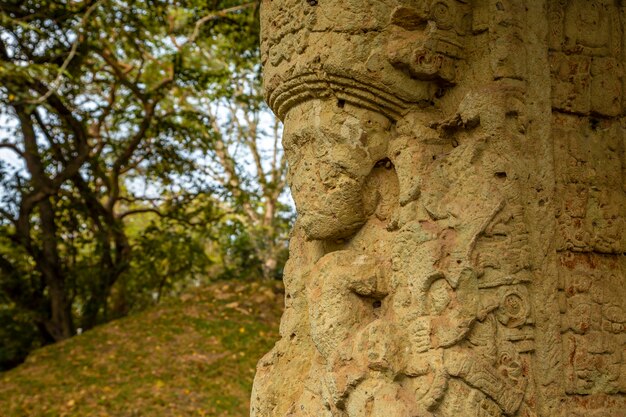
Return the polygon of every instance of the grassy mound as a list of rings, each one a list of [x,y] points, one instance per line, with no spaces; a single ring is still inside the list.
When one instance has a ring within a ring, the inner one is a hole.
[[[219,283],[142,313],[104,325],[64,342],[33,352],[24,364],[0,375],[0,415],[4,417],[25,416],[113,416],[117,417],[132,416],[248,416],[250,391],[256,363],[278,338],[278,323],[283,305],[279,287],[266,284]]]

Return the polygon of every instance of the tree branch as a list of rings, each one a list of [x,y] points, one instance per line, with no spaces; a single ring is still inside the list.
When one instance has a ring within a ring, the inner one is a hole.
[[[7,211],[4,208],[0,207],[0,216],[4,217],[5,219],[9,221],[14,225],[18,224],[17,223],[16,219]]]
[[[194,28],[192,34],[184,44],[196,42],[195,41],[199,35],[202,26],[209,21],[224,17],[230,13],[239,11],[256,6],[258,3],[258,1],[232,7],[206,15],[197,21]]]
[[[118,219],[122,219],[128,216],[144,213],[153,213],[158,215],[159,217],[164,218],[169,217],[159,210],[155,208],[141,208],[139,209],[133,209],[120,213],[116,216]]]
[[[125,68],[119,63],[110,50],[107,48],[98,52],[98,53],[113,70],[114,74],[122,83],[125,86],[141,101],[145,103],[147,99],[146,94],[142,90],[138,88],[136,84],[130,81],[126,75],[134,68],[132,66],[128,66]]]
[[[23,158],[25,158],[24,152],[16,145],[1,140],[0,144],[0,148],[5,148],[10,150],[17,154],[19,156]]]
[[[84,39],[84,33],[79,33],[71,47],[70,52],[59,69],[56,77],[50,85],[49,90],[36,100],[29,100],[28,102],[32,104],[40,104],[46,101],[51,95],[57,91],[60,86],[62,77],[68,66],[76,54],[79,45]],[[91,5],[87,10],[84,15],[76,30],[77,32],[81,32],[84,27],[85,26],[90,15],[95,9],[101,0],[98,0]]]
[[[70,129],[73,133],[75,139],[77,156],[73,158],[66,164],[64,170],[59,173],[52,181],[52,188],[57,189],[67,180],[75,175],[83,165],[90,155],[90,149],[88,143],[88,134],[83,124],[74,117],[73,113],[54,92],[47,97],[46,102],[58,115]],[[40,92],[45,91],[45,85],[40,82],[35,82],[33,88]]]
[[[130,140],[128,145],[121,155],[118,156],[113,165],[110,183],[111,189],[108,200],[106,205],[108,210],[111,211],[119,197],[119,177],[124,166],[129,160],[143,139],[151,124],[156,104],[154,101],[145,105],[144,108],[145,113],[138,131]]]

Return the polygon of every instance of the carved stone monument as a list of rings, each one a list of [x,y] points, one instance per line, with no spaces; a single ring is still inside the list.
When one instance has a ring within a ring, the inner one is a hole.
[[[250,407],[252,417],[626,417],[626,185],[624,71],[626,47],[626,2],[613,0],[262,0],[262,48],[267,102],[285,124],[283,142],[289,165],[289,178],[298,213],[285,274],[286,308],[281,324],[281,340],[259,363]]]

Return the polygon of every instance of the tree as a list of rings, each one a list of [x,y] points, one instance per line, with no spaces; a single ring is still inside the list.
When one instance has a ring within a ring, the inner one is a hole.
[[[210,153],[217,169],[210,170],[211,177],[226,191],[230,201],[230,205],[239,215],[232,220],[241,224],[250,240],[249,245],[256,258],[262,261],[260,265],[262,276],[267,279],[280,276],[280,267],[288,255],[284,243],[291,218],[291,211],[280,198],[286,188],[286,161],[280,145],[281,130],[279,121],[275,119],[270,123],[263,121],[268,112],[258,94],[260,90],[259,79],[250,76],[250,67],[247,72],[235,74],[229,87],[233,90],[226,95],[230,99],[224,99],[210,107],[210,116],[214,144]],[[216,115],[220,109],[224,112],[221,118]]]
[[[33,314],[36,325],[47,340],[61,340],[74,335],[77,325],[85,330],[118,314],[110,312],[112,288],[149,246],[132,243],[127,230],[130,218],[148,214],[184,225],[203,225],[224,217],[225,212],[212,202],[191,215],[187,210],[198,197],[215,191],[214,185],[207,182],[197,153],[220,152],[219,133],[207,127],[219,123],[208,107],[229,89],[232,67],[247,60],[258,62],[256,4],[233,1],[87,0],[80,2],[17,0],[0,2],[0,110],[11,123],[3,134],[0,147],[12,152],[22,167],[12,171],[3,160],[1,186],[4,191],[0,208],[2,235],[7,241],[0,252],[0,290],[18,307]],[[177,268],[190,268],[189,262],[182,262],[169,273],[182,273]],[[232,195],[245,206],[249,204],[231,188]]]

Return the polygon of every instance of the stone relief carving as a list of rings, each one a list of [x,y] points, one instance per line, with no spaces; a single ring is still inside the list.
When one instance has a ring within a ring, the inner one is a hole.
[[[521,416],[576,415],[582,410],[577,395],[593,395],[596,415],[626,416],[624,397],[624,203],[624,134],[619,120],[609,118],[622,113],[621,7],[614,1],[424,0],[264,0],[262,6],[262,45],[267,102],[285,124],[283,141],[289,164],[289,181],[298,212],[285,273],[286,299],[279,343],[259,363],[252,399],[252,417],[316,416],[373,417]],[[530,142],[554,140],[554,155],[534,155],[556,171],[537,172]],[[602,146],[582,142],[579,118],[591,113],[603,116],[590,136]],[[537,123],[554,106],[552,138],[541,134]],[[534,70],[528,56],[538,56],[544,50],[546,74]],[[533,21],[543,19],[549,45],[539,43],[541,29],[532,29]],[[539,239],[554,239],[553,256],[541,251]],[[551,180],[558,196],[550,199],[540,184]],[[557,410],[562,398],[569,408]],[[602,265],[595,274],[590,271],[592,265]],[[538,80],[548,89],[533,86]],[[551,213],[552,223],[542,218]]]

